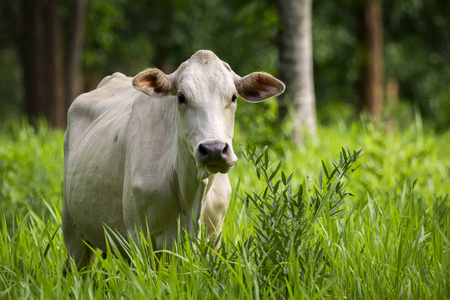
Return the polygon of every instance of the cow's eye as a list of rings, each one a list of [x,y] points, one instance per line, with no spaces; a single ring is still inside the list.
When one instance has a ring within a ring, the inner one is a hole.
[[[180,92],[177,96],[178,98],[178,102],[181,106],[181,104],[185,104],[186,103],[186,99],[184,95],[181,93]]]
[[[235,95],[233,95],[231,99],[231,102],[234,103],[236,102],[237,96]]]

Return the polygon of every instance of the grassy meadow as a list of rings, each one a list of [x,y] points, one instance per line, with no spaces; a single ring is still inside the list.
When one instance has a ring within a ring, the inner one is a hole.
[[[229,174],[234,192],[223,228],[222,247],[217,252],[205,238],[198,239],[180,234],[178,246],[155,254],[143,235],[137,244],[120,239],[128,254],[126,259],[117,252],[115,243],[110,244],[112,254],[104,259],[99,251],[92,268],[63,277],[61,270],[67,255],[60,226],[63,176],[63,132],[51,130],[42,122],[37,132],[26,122],[6,121],[0,129],[0,199],[1,203],[0,274],[0,299],[224,299],[450,299],[450,132],[437,134],[422,125],[419,117],[414,122],[397,128],[365,122],[335,121],[333,125],[319,126],[317,139],[307,139],[303,147],[295,147],[282,132],[272,132],[272,141],[266,149],[259,136],[236,126],[235,151],[241,160]],[[115,232],[107,230],[106,237],[114,236]]]

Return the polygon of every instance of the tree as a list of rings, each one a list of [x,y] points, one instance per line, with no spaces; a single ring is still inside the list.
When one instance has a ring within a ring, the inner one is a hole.
[[[86,0],[72,0],[71,13],[69,23],[69,33],[68,38],[69,40],[66,58],[66,64],[65,83],[66,89],[65,108],[68,109],[71,103],[83,90],[82,61],[83,54],[84,34],[86,7]]]
[[[363,69],[357,84],[357,107],[360,112],[366,110],[374,117],[381,115],[383,104],[383,31],[382,8],[382,0],[366,0],[358,12],[360,18],[360,22],[358,38],[364,49]]]
[[[22,84],[24,92],[23,110],[32,121],[39,117],[44,116],[52,126],[62,128],[66,126],[66,114],[69,103],[82,91],[81,66],[83,51],[83,40],[84,22],[85,0],[72,0],[72,7],[69,14],[70,32],[64,32],[61,14],[65,4],[60,0],[49,0],[43,1],[23,0],[19,1],[7,0],[0,3],[0,17],[9,30],[8,35],[17,52],[22,71]],[[64,60],[64,37],[70,42],[66,52],[66,60]]]
[[[279,39],[279,77],[286,85],[286,89],[285,93],[281,98],[279,113],[280,120],[283,120],[287,114],[290,101],[294,109],[294,116],[296,124],[294,131],[294,139],[296,143],[303,143],[303,133],[306,131],[313,135],[316,131],[316,119],[312,51],[312,34],[311,30],[312,10],[312,4],[311,0],[278,0],[278,5],[280,22]]]
[[[63,128],[65,124],[64,87],[62,32],[61,21],[59,14],[60,4],[59,0],[40,1],[28,0],[23,0],[22,7],[23,25],[20,30],[19,34],[20,38],[19,45],[20,58],[23,66],[23,75],[25,91],[25,111],[32,119],[42,115],[46,117],[53,126]]]

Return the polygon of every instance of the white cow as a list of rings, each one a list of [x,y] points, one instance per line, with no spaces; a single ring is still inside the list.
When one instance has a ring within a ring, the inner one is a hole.
[[[177,236],[178,221],[183,229],[193,233],[194,221],[202,222],[210,235],[214,236],[221,232],[222,223],[228,207],[231,189],[227,173],[237,161],[232,145],[237,95],[250,102],[259,102],[284,92],[284,83],[267,74],[256,72],[241,78],[232,71],[228,64],[222,61],[211,51],[200,50],[169,76],[157,69],[144,70],[132,79],[118,72],[103,79],[96,89],[75,99],[68,112],[68,125],[64,142],[64,194],[62,218],[62,226],[67,250],[79,269],[89,264],[91,253],[85,242],[96,248],[106,250],[104,224],[126,237],[130,235],[135,240],[138,230],[149,231],[154,249],[168,248]]]

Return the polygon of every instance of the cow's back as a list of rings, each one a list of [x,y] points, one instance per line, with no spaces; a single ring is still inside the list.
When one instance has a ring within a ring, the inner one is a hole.
[[[103,79],[96,89],[90,92],[81,95],[74,100],[69,109],[68,114],[68,125],[65,142],[69,148],[64,150],[69,150],[77,147],[81,140],[85,139],[88,131],[96,131],[103,125],[109,121],[124,121],[131,110],[131,106],[134,99],[138,93],[132,88],[131,83],[132,79],[120,73],[116,73]]]
[[[123,224],[122,199],[126,152],[127,124],[132,108],[133,101],[141,95],[131,86],[131,78],[115,72],[109,79],[102,81],[98,88],[75,99],[68,112],[68,126],[64,142],[65,160],[65,173],[64,200],[74,222],[84,235],[86,239],[100,241],[104,240],[103,224],[107,224],[125,234],[125,229]],[[104,245],[96,245],[100,248]]]

